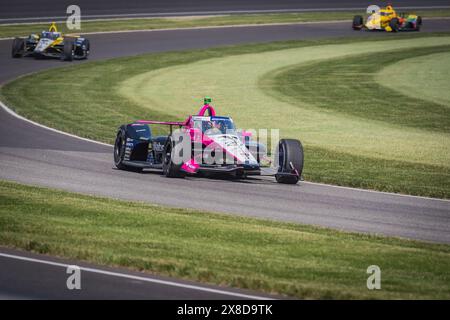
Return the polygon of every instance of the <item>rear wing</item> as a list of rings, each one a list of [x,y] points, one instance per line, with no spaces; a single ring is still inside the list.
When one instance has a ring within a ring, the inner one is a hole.
[[[187,123],[185,122],[168,122],[164,121],[146,120],[138,120],[134,123],[147,124],[154,124],[167,125],[171,125],[171,126],[175,125],[179,126],[183,126]]]
[[[177,126],[181,127],[186,125],[188,121],[189,120],[183,121],[185,122],[164,121],[146,120],[138,120],[134,123],[143,124],[153,124],[162,125],[166,125],[170,126],[170,133],[172,133],[172,128],[173,126]]]
[[[172,127],[174,126],[178,126],[182,127],[188,125],[192,117],[193,116],[189,116],[184,122],[168,121],[145,120],[139,120],[135,121],[135,123],[140,124],[149,124],[166,125],[170,126],[170,132],[172,132]],[[198,116],[205,116],[205,113],[208,112],[210,117],[216,115],[215,109],[210,105],[210,104],[212,100],[209,96],[204,98],[204,103],[203,107],[199,110]]]

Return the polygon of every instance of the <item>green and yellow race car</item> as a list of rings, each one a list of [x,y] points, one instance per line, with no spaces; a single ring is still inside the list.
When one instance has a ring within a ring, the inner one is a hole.
[[[369,15],[365,23],[363,17],[359,15],[354,16],[352,26],[353,30],[375,30],[391,32],[404,31],[419,31],[422,24],[422,19],[419,15],[400,13],[399,15],[390,4],[387,7],[381,8],[377,6],[369,6],[368,11]]]
[[[74,59],[87,59],[90,51],[90,45],[89,40],[83,37],[75,35],[64,35],[58,31],[55,23],[52,23],[48,31],[43,31],[39,34],[32,34],[25,38],[14,38],[12,45],[12,58],[19,58],[25,56],[33,56],[36,58],[44,57],[57,58],[67,61],[71,61]]]

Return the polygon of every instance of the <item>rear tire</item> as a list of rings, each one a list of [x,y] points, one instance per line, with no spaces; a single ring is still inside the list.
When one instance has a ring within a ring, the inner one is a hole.
[[[74,56],[74,42],[71,40],[67,40],[64,42],[63,55],[62,60],[67,61],[72,61]]]
[[[143,168],[139,168],[130,166],[123,164],[125,154],[126,136],[126,132],[125,128],[121,127],[118,132],[116,138],[114,145],[114,161],[115,165],[118,169],[123,170],[137,172],[141,172]]]
[[[290,173],[293,171],[293,167],[298,173],[298,176],[293,175],[289,176],[285,176],[281,175],[276,177],[276,181],[279,183],[290,184],[296,184],[299,180],[302,174],[304,159],[303,148],[301,143],[299,140],[291,139],[281,139],[278,146],[279,166],[279,172],[286,173]]]
[[[15,38],[13,41],[11,54],[13,58],[20,58],[24,55],[25,49],[25,40],[20,38]]]
[[[168,140],[165,146],[163,156],[163,175],[170,178],[184,178],[186,174],[185,173],[185,172],[181,170],[181,164],[176,164],[173,162],[172,155],[173,148],[174,144],[172,140],[173,139],[168,139]]]
[[[394,18],[390,20],[389,24],[390,28],[391,26],[392,32],[398,32],[399,30],[399,20],[396,18]]]
[[[88,39],[86,39],[85,42],[84,58],[85,59],[87,59],[89,55],[90,51],[90,43]]]
[[[84,39],[83,43],[80,45],[75,46],[74,51],[74,59],[87,59],[90,52],[90,44],[88,39]]]
[[[354,16],[352,26],[353,30],[361,30],[363,26],[363,17],[359,15],[355,15],[357,16]]]

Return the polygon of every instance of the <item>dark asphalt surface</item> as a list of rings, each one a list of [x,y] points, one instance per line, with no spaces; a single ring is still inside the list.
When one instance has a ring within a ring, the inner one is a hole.
[[[82,15],[86,16],[123,15],[132,15],[136,14],[149,16],[156,15],[180,15],[205,14],[231,12],[275,11],[284,10],[319,10],[335,8],[341,9],[356,8],[364,9],[370,4],[359,0],[318,0],[314,1],[304,0],[192,0],[188,1],[182,0],[134,0],[130,1],[120,0],[99,0],[95,1],[85,0],[74,1],[70,0],[3,0],[0,3],[0,19],[47,17],[61,17],[66,16],[66,9],[68,5],[75,4],[80,6]],[[450,6],[449,0],[395,0],[395,7],[423,7]],[[388,1],[380,1],[378,5],[384,5]]]
[[[278,185],[272,178],[254,179],[241,182],[200,178],[188,178],[183,180],[167,179],[156,173],[146,173],[140,174],[120,171],[113,168],[111,147],[97,144],[62,135],[30,124],[16,118],[0,110],[0,178],[72,191],[130,200],[136,200],[172,206],[193,208],[270,219],[325,226],[344,230],[373,233],[439,242],[450,243],[450,202],[445,201],[356,190],[303,182],[296,186]],[[384,36],[380,33],[363,33],[353,32],[344,23],[261,27],[246,27],[219,29],[165,31],[118,34],[90,35],[93,44],[92,59],[96,60],[142,53],[205,47],[251,42],[345,36],[349,35],[373,37]],[[10,41],[0,41],[0,83],[13,79],[19,75],[65,64],[59,61],[36,61],[32,59],[10,59]],[[7,297],[35,296],[33,292],[51,295],[52,284],[42,292],[39,286],[53,272],[44,267],[43,273],[31,277],[30,282],[23,282],[23,293],[12,284],[0,288],[0,293]],[[450,30],[450,20],[425,21],[423,32]],[[10,280],[21,276],[19,263],[1,261],[0,266],[12,273]],[[167,297],[161,289],[149,289],[142,292],[157,291],[152,298]],[[175,298],[185,298],[176,288],[169,293]],[[104,289],[115,288],[122,290],[122,285],[105,284]],[[203,294],[191,294],[192,298],[204,298]],[[25,294],[29,283],[32,289],[29,295]],[[122,46],[125,38],[129,40],[126,47]],[[110,292],[112,298],[117,293]],[[92,295],[98,298],[98,292]]]
[[[249,291],[206,285],[200,285],[196,283],[117,268],[101,267],[85,263],[56,258],[15,250],[0,247],[0,299],[86,299],[90,300],[101,299],[113,300],[117,299],[142,300],[170,300],[174,299],[179,300],[222,300],[249,299],[253,298],[272,299],[277,297]],[[81,290],[67,289],[67,279],[71,274],[66,273],[68,265],[75,265],[81,268]],[[22,257],[40,260],[38,261],[25,261],[14,258]],[[48,265],[39,261],[61,264],[62,265]],[[12,255],[16,257],[5,257],[1,254]],[[214,293],[210,290],[219,290]]]

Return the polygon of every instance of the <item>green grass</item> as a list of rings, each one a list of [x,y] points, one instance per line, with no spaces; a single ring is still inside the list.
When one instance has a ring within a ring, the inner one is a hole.
[[[307,145],[305,149],[306,157],[304,170],[305,180],[316,181],[336,185],[379,190],[390,192],[432,196],[442,198],[448,198],[450,187],[450,173],[449,169],[445,167],[417,164],[413,164],[406,161],[383,160],[371,157],[356,157],[345,153],[333,151],[326,149]]]
[[[402,60],[396,63],[391,64],[385,67],[377,74],[375,79],[379,84],[398,91],[403,95],[407,95],[414,98],[418,101],[426,100],[427,102],[427,113],[435,113],[442,117],[439,122],[447,122],[442,126],[447,128],[447,132],[450,130],[448,124],[450,118],[448,115],[450,104],[450,88],[449,84],[450,66],[450,55],[447,48],[444,52],[411,58]]]
[[[350,23],[353,16],[364,13],[359,11],[341,11],[339,12],[316,12],[294,13],[260,14],[241,14],[231,15],[209,16],[176,17],[166,18],[120,19],[102,21],[90,21],[82,22],[80,33],[107,31],[136,30],[150,30],[155,29],[178,28],[221,26],[235,25],[258,24],[291,23],[329,21],[346,20]],[[35,33],[48,28],[48,24],[37,23],[33,24],[22,24],[0,25],[0,37],[6,37],[25,36],[31,33]],[[415,12],[425,18],[438,17],[450,17],[450,10],[446,9],[441,10],[422,10]],[[66,30],[65,24],[61,23],[62,31],[70,33],[73,31]]]
[[[374,76],[383,63],[400,63],[398,59],[444,51],[450,43],[448,35],[405,34],[393,35],[388,34],[368,40],[354,39],[307,41],[295,41],[147,55],[117,59],[46,71],[11,82],[1,89],[2,99],[21,115],[53,127],[90,138],[111,143],[117,126],[141,118],[180,120],[183,116],[197,111],[203,95],[211,95],[220,113],[232,115],[238,125],[248,128],[280,128],[283,137],[299,138],[304,142],[306,154],[305,178],[309,180],[435,197],[450,197],[450,143],[445,106],[425,102],[433,107],[433,112],[420,113],[423,102],[379,85]],[[359,107],[353,100],[366,104],[379,101],[378,91],[387,101],[398,101],[395,110],[384,104],[369,108]],[[279,89],[284,77],[295,77],[284,90],[298,91],[297,95]],[[57,88],[66,94],[62,99],[60,95],[46,94],[46,100],[40,98],[43,94],[53,92]],[[308,77],[298,77],[299,70],[310,70]],[[382,63],[370,63],[376,56]],[[364,86],[358,84],[363,79]]]
[[[296,66],[289,67],[274,75],[263,78],[261,85],[277,92],[277,97],[301,108],[306,104],[319,108],[324,112],[331,111],[358,117],[362,121],[378,121],[385,122],[395,125],[445,133],[450,133],[450,118],[448,114],[450,106],[450,100],[445,104],[438,104],[426,100],[426,93],[431,90],[436,97],[448,94],[447,90],[440,92],[450,80],[450,61],[450,46],[438,46],[434,47],[416,48],[412,50],[389,51],[382,54],[378,53],[363,54],[339,59],[334,59]],[[433,72],[429,67],[430,63],[439,68],[440,74]],[[403,92],[396,92],[391,89],[404,86]],[[439,53],[439,60],[435,60],[435,53]],[[430,82],[431,86],[424,86],[425,82]],[[438,79],[442,82],[441,86],[437,86]],[[426,63],[419,65],[417,59]],[[422,75],[420,82],[416,75]],[[420,57],[413,59],[407,59],[411,57]]]
[[[450,128],[448,84],[450,80],[450,55],[448,46],[427,47],[410,50],[392,51],[381,54],[374,53],[329,60],[289,67],[263,78],[261,85],[267,90],[275,91],[274,95],[278,98],[302,109],[306,105],[313,106],[327,112],[336,112],[354,117],[364,124],[374,121],[431,132],[441,133],[443,139],[449,139]],[[309,153],[312,157],[307,164],[307,178],[342,185],[348,185],[367,188],[380,188],[388,191],[401,192],[407,189],[414,194],[430,194],[442,197],[448,197],[450,188],[450,157],[448,149],[442,151],[444,162],[411,163],[411,154],[405,154],[404,159],[385,161],[373,159],[370,155],[353,159],[344,154],[334,153],[312,146]],[[411,151],[420,154],[424,152],[422,146],[429,142],[425,139],[413,142]],[[411,139],[408,130],[404,130],[404,140]],[[430,159],[438,153],[430,153]],[[375,143],[368,138],[366,143]],[[384,143],[380,138],[376,143]],[[379,134],[373,131],[379,139]],[[354,176],[361,177],[354,180]]]
[[[425,243],[334,231],[328,229],[187,210],[169,208],[82,195],[49,189],[28,186],[2,181],[0,185],[0,245],[104,265],[126,267],[137,270],[209,283],[251,289],[303,298],[398,299],[450,299],[450,247],[446,245]],[[369,291],[366,287],[367,266],[377,264],[382,270],[382,290]]]

